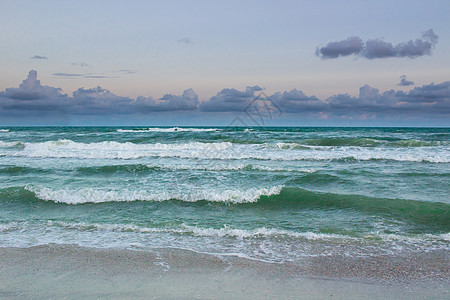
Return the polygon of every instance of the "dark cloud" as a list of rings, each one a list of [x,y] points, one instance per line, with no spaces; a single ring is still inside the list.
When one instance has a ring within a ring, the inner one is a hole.
[[[362,86],[357,97],[346,94],[338,94],[323,100],[307,95],[302,91],[297,89],[276,93],[267,97],[258,86],[248,87],[243,91],[232,89],[224,89],[208,100],[200,104],[196,93],[191,89],[185,90],[182,95],[167,94],[160,98],[144,97],[140,96],[135,99],[116,95],[108,90],[101,87],[89,88],[79,88],[70,96],[62,93],[61,89],[42,85],[37,78],[37,72],[32,70],[24,81],[16,88],[8,88],[0,93],[0,116],[15,117],[22,121],[29,116],[39,117],[46,116],[60,116],[60,119],[72,116],[100,117],[105,116],[139,116],[144,117],[148,114],[153,113],[195,111],[198,116],[207,112],[226,112],[245,113],[250,105],[257,104],[258,99],[291,116],[300,116],[307,119],[363,119],[370,118],[381,120],[392,118],[409,119],[420,118],[430,120],[450,118],[450,80],[438,84],[433,83],[414,88],[407,92],[391,90],[381,92],[377,89],[368,85]],[[407,81],[405,76],[400,77]]]
[[[402,75],[401,77],[400,75],[401,80],[399,84],[397,85],[402,86],[409,86],[414,85],[414,82],[413,81],[409,81],[408,82],[407,77],[406,75]]]
[[[159,99],[155,100],[149,96],[148,98],[141,96],[136,99],[118,96],[105,89],[96,86],[96,88],[88,89],[81,88],[73,93],[73,99],[76,106],[75,112],[79,114],[140,114],[148,112],[167,111],[196,110],[198,105],[198,97],[192,89],[185,90],[183,95],[179,96],[168,94]]]
[[[359,97],[351,97],[347,95],[336,95],[326,100],[327,104],[327,111],[332,114],[339,116],[358,115],[360,116],[369,114],[373,114],[381,117],[389,115],[410,115],[408,116],[427,115],[429,116],[436,115],[450,114],[450,80],[436,85],[434,83],[415,88],[407,93],[391,90],[381,93],[376,89],[367,85],[361,87]]]
[[[325,47],[319,48],[316,49],[316,55],[322,58],[337,58],[341,56],[355,55],[361,52],[363,48],[363,40],[358,37],[350,37],[346,39],[346,40],[328,43]]]
[[[224,89],[214,96],[207,101],[202,103],[199,107],[201,111],[213,111],[217,112],[238,111],[243,111],[250,103],[254,98],[254,92],[263,90],[258,86],[251,87],[247,87],[245,91],[241,91],[234,89]]]
[[[166,94],[161,99],[155,100],[152,98],[138,97],[135,104],[140,110],[145,111],[169,111],[192,110],[196,110],[199,102],[197,94],[191,89],[186,89],[181,96],[178,96],[170,94]]]
[[[316,112],[320,111],[324,109],[326,104],[314,96],[306,96],[302,91],[295,89],[290,91],[286,91],[282,93],[279,92],[269,97],[284,112],[290,113],[305,112]]]
[[[19,85],[19,88],[8,88],[4,91],[0,92],[0,114],[10,116],[16,116],[25,117],[28,115],[44,115],[49,113],[56,114],[61,114],[65,109],[68,98],[66,94],[62,94],[61,89],[47,86],[42,86],[37,78],[37,71],[31,70],[28,75],[28,78],[24,80],[22,84]]]
[[[324,118],[338,118],[362,119],[371,118],[380,120],[393,117],[405,118],[443,116],[450,114],[450,81],[437,84],[430,84],[415,88],[407,93],[400,91],[389,90],[382,93],[377,89],[368,85],[362,86],[357,97],[346,94],[336,94],[325,100],[320,100],[314,96],[307,96],[303,91],[295,89],[288,91],[276,93],[268,97],[282,112],[306,116],[311,119]],[[208,101],[200,104],[200,110],[218,112],[242,112],[248,103],[257,98],[253,92],[243,92],[232,89],[227,89],[222,91]]]
[[[0,93],[0,97],[11,99],[24,100],[32,100],[48,98],[56,98],[66,96],[61,94],[61,89],[47,86],[41,86],[40,82],[37,78],[37,70],[30,70],[27,78],[19,86],[19,88],[8,88],[4,91]]]
[[[446,81],[441,83],[437,84],[432,83],[428,85],[425,85],[421,87],[416,87],[408,92],[408,97],[405,101],[417,103],[425,103],[430,104],[439,102],[444,104],[444,102],[448,104],[450,100],[450,81]]]
[[[168,94],[164,95],[163,97],[159,99],[160,101],[158,105],[161,109],[170,110],[193,110],[197,108],[199,102],[198,99],[198,95],[191,89],[186,89],[181,96],[179,96]]]
[[[118,96],[99,86],[98,87],[89,89],[81,88],[73,92],[73,96],[71,104],[71,112],[77,114],[91,115],[104,114],[130,114],[138,112],[132,104],[134,100],[130,98]]]
[[[356,53],[369,59],[380,58],[395,57],[396,55],[396,51],[391,43],[386,42],[382,40],[376,39],[374,40],[369,40],[365,43],[365,47],[361,53]]]
[[[45,56],[35,55],[30,58],[33,59],[46,60],[49,58]]]
[[[63,112],[68,115],[113,115],[140,114],[159,111],[179,111],[194,110],[198,108],[198,96],[192,89],[188,89],[180,96],[169,94],[164,95],[162,98],[155,100],[152,98],[139,97],[135,99],[119,96],[101,87],[91,88],[80,88],[73,92],[72,98],[66,95],[61,93],[61,89],[41,85],[39,80],[37,80],[37,71],[30,71],[27,79],[17,88],[8,88],[4,91],[0,92],[0,114],[9,114],[13,113],[17,115],[40,114],[44,112],[51,113]],[[76,76],[87,76],[80,74],[76,74],[58,73],[53,75],[73,77]]]
[[[407,42],[398,44],[394,46],[392,43],[377,39],[370,39],[364,43],[359,37],[350,37],[342,41],[328,43],[325,47],[317,48],[316,51],[316,55],[324,59],[338,58],[343,56],[356,55],[370,59],[394,57],[405,57],[414,58],[426,55],[431,55],[431,53],[438,41],[438,37],[431,28],[423,34],[421,39],[411,40]]]

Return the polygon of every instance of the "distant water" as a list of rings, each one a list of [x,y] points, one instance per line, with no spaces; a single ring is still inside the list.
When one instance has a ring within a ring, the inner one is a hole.
[[[81,127],[17,128],[0,128],[0,246],[26,247],[51,243],[107,248],[114,247],[147,250],[164,247],[172,247],[216,254],[235,255],[271,262],[294,261],[306,256],[337,255],[362,256],[386,254],[392,255],[450,249],[450,129],[428,128],[294,128],[290,127],[218,128],[133,128]]]

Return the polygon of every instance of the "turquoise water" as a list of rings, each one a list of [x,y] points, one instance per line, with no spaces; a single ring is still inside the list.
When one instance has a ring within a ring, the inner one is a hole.
[[[167,127],[160,128],[54,127],[12,128],[0,128],[0,246],[26,247],[51,243],[107,248],[112,247],[150,250],[154,248],[171,247],[224,255],[237,255],[271,262],[294,261],[303,257],[335,254],[357,256],[448,250],[450,245],[450,201],[449,196],[450,130],[441,128],[328,128],[257,127],[249,128],[206,127],[187,128]]]

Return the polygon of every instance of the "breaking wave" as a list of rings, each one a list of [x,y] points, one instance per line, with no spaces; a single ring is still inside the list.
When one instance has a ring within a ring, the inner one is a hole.
[[[230,142],[216,142],[212,143],[204,142],[166,143],[139,144],[128,142],[107,141],[92,143],[81,143],[70,140],[58,140],[36,143],[10,142],[0,142],[0,147],[7,147],[7,152],[0,152],[0,155],[48,158],[127,159],[135,159],[147,157],[173,157],[193,159],[233,160],[248,159],[283,161],[295,161],[308,160],[312,161],[335,160],[358,160],[362,161],[373,160],[389,160],[411,162],[450,163],[450,149],[441,146],[435,150],[423,147],[409,148],[374,148],[351,146],[334,147],[322,146],[311,146],[307,147],[293,143],[280,143],[271,145],[265,144],[234,144]]]
[[[117,129],[117,132],[122,133],[133,133],[152,132],[215,132],[220,131],[220,129],[214,128],[191,128],[177,127],[174,127],[170,128],[157,128],[137,129]]]

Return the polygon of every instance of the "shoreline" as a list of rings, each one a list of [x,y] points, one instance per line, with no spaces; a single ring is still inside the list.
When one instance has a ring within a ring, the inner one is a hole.
[[[172,248],[156,249],[149,251],[114,249],[87,248],[74,245],[61,245],[52,244],[27,248],[0,248],[0,298],[16,299],[41,298],[97,298],[120,299],[127,298],[202,299],[245,299],[254,298],[267,299],[320,298],[357,299],[363,297],[371,299],[382,298],[411,299],[448,298],[450,285],[449,268],[449,254],[445,251],[439,251],[403,256],[358,257],[354,258],[337,256],[309,257],[296,262],[276,263],[269,263],[233,256],[219,256]]]

